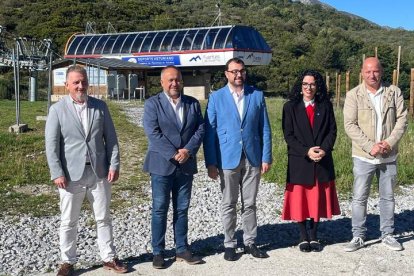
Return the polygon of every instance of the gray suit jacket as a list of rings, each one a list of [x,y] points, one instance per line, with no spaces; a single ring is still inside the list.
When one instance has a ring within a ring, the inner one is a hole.
[[[178,125],[174,111],[165,94],[162,92],[145,101],[144,114],[144,130],[148,138],[148,151],[144,163],[143,169],[147,172],[164,176],[171,175],[178,166],[185,174],[193,174],[197,173],[197,163],[196,154],[203,140],[204,134],[204,123],[199,102],[195,98],[181,94],[181,99],[184,109],[184,113],[182,126]],[[190,152],[190,157],[184,164],[179,164],[173,158],[177,150],[185,147]]]
[[[88,155],[93,169],[95,173],[99,178],[103,178],[107,177],[109,169],[115,170],[119,170],[120,163],[118,142],[113,122],[106,103],[101,100],[92,97],[88,97],[88,104],[87,108],[88,116],[88,133],[86,134],[78,117],[71,96],[66,96],[58,102],[51,106],[46,123],[45,133],[46,153],[52,180],[64,175],[68,181],[76,181],[81,178],[85,167],[86,155]]]

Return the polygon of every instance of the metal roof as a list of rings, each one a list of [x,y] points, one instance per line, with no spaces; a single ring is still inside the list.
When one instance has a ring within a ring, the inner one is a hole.
[[[191,51],[208,51],[215,50],[222,51],[230,49],[246,51],[250,51],[271,52],[271,49],[258,31],[252,27],[248,26],[231,25],[229,26],[221,26],[167,30],[120,33],[94,34],[75,34],[69,38],[65,52],[65,56],[70,57],[86,57],[97,58],[103,56],[131,55],[135,54],[156,53],[171,53]]]
[[[53,63],[53,68],[61,67],[62,64],[66,64],[68,65],[78,63],[76,64],[81,64],[90,66],[99,67],[103,69],[111,70],[128,69],[138,69],[143,70],[152,69],[152,67],[145,65],[140,64],[121,60],[120,59],[102,58],[89,59],[85,59],[79,58],[81,59],[65,59],[57,61]]]

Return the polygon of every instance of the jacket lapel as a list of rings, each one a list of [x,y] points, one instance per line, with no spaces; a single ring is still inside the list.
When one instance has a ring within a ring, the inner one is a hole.
[[[191,116],[194,114],[190,114],[188,113],[189,109],[189,103],[186,96],[184,95],[182,95],[181,98],[181,103],[183,107],[183,120],[181,125],[181,129],[180,132],[184,129],[187,122],[187,116]]]
[[[252,92],[250,87],[244,86],[244,105],[243,110],[242,123],[242,125],[245,120],[247,112],[249,108],[251,97]]]
[[[233,114],[233,116],[235,116],[237,121],[241,124],[241,119],[235,102],[228,85],[226,87],[226,93],[224,93],[225,101],[226,102],[228,102],[233,103],[228,106],[230,107],[228,108],[233,109],[233,111],[230,111],[229,109],[228,115]],[[243,109],[246,110],[246,108]]]
[[[326,110],[325,105],[321,103],[315,103],[314,125],[313,128],[313,137],[315,141],[318,135],[321,125],[322,121],[325,116]]]
[[[382,107],[382,111],[385,111],[383,112],[382,113],[382,122],[383,122],[387,113],[386,110],[393,104],[391,104],[395,99],[395,91],[391,91],[388,87],[383,86],[383,92],[382,98],[383,102]],[[395,103],[394,104],[395,106]]]
[[[70,113],[72,117],[72,121],[73,121],[76,128],[81,132],[83,136],[86,136],[80,120],[77,114],[72,98],[68,95],[65,99],[66,104],[69,111],[69,115]]]
[[[362,89],[360,90],[358,90],[358,96],[363,98],[364,102],[365,100],[366,106],[367,106],[371,107],[374,111],[375,109],[368,95],[368,92],[366,88],[365,82],[364,82],[360,85],[362,85]]]
[[[91,100],[91,97],[88,97],[87,107],[88,125],[86,136],[89,136],[89,134],[91,130],[94,120],[94,117],[96,108],[96,104],[94,100]]]
[[[298,124],[299,126],[303,126],[304,139],[306,139],[307,140],[312,138],[313,141],[313,132],[308,118],[306,112],[305,106],[303,101],[298,102],[295,107],[295,112],[297,115]]]
[[[171,118],[172,122],[173,121],[176,128],[178,132],[180,132],[180,128],[177,121],[176,115],[173,109],[173,108],[167,98],[167,97],[164,92],[161,92],[159,95],[159,100],[162,107],[167,117],[167,118]]]

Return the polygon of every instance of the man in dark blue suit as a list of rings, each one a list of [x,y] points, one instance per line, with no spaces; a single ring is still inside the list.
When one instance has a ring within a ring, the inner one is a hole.
[[[222,194],[222,217],[224,229],[224,243],[225,249],[224,260],[235,261],[237,241],[235,235],[237,216],[237,209],[238,195],[240,191],[242,205],[241,216],[243,227],[243,240],[245,252],[257,258],[264,258],[268,257],[267,253],[259,249],[255,244],[257,233],[256,200],[260,181],[260,176],[269,170],[272,162],[272,146],[270,125],[263,92],[246,85],[246,71],[243,60],[237,58],[232,58],[226,63],[225,74],[228,81],[227,85],[210,95],[206,112],[206,133],[204,141],[204,151],[206,166],[208,170],[208,176],[213,179],[220,178]]]
[[[149,141],[148,150],[144,164],[144,171],[149,172],[151,176],[152,196],[152,220],[151,224],[153,255],[153,268],[165,268],[164,254],[165,246],[165,237],[167,222],[167,215],[171,196],[173,205],[173,225],[176,250],[176,260],[194,264],[202,262],[201,258],[194,256],[189,249],[187,237],[188,227],[188,211],[191,195],[193,176],[197,171],[197,165],[196,154],[203,140],[204,134],[204,124],[199,102],[195,98],[181,94],[183,86],[181,71],[174,66],[166,66],[161,73],[161,85],[164,91],[146,100],[144,110],[144,129]]]

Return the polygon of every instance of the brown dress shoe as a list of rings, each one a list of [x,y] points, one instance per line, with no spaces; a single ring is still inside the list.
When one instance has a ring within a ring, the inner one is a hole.
[[[103,268],[107,270],[111,270],[116,273],[126,273],[128,270],[126,265],[125,265],[116,258],[109,262],[104,262],[103,264]]]
[[[72,276],[74,272],[74,268],[73,264],[66,263],[62,263],[58,271],[57,276]]]
[[[184,261],[190,265],[199,264],[203,262],[201,258],[197,256],[193,256],[191,251],[189,250],[187,250],[181,253],[177,253],[176,256],[176,261]]]

